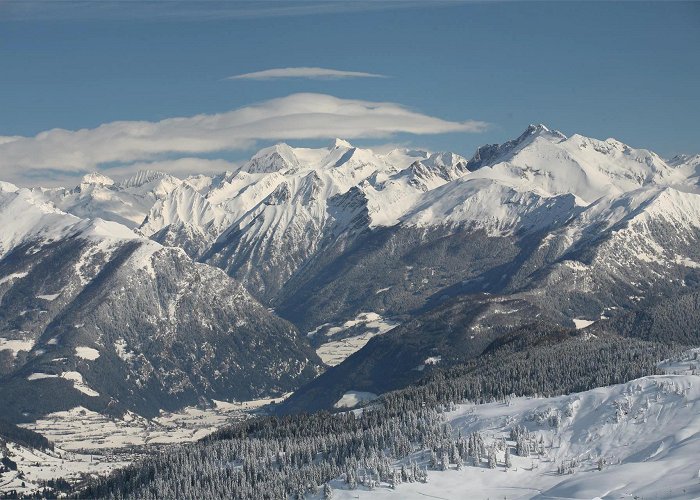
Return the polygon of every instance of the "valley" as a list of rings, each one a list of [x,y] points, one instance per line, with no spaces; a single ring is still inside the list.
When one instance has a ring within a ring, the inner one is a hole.
[[[215,400],[212,408],[204,409],[189,407],[174,413],[163,413],[157,417],[150,419],[128,412],[120,418],[112,418],[81,407],[45,415],[42,419],[21,426],[47,437],[55,447],[50,450],[41,450],[10,442],[1,443],[6,449],[4,456],[17,464],[16,471],[10,470],[0,475],[0,493],[15,491],[19,494],[30,494],[41,490],[47,481],[62,479],[74,484],[83,484],[88,478],[103,475],[156,453],[165,446],[177,443],[194,442],[231,423],[252,417],[262,408],[272,403],[279,403],[281,399],[262,399],[258,400],[230,403]]]

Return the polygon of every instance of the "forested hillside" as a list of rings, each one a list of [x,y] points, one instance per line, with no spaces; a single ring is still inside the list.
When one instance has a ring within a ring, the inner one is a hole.
[[[82,498],[104,497],[129,498],[196,498],[220,496],[245,499],[303,497],[308,493],[315,493],[329,480],[343,475],[350,488],[360,483],[368,487],[382,483],[396,484],[401,481],[425,481],[428,469],[444,467],[444,461],[430,459],[431,452],[441,455],[455,449],[461,460],[488,455],[477,435],[455,441],[446,430],[441,414],[445,408],[462,401],[484,402],[516,395],[538,394],[545,395],[564,394],[627,381],[638,377],[657,373],[656,362],[676,351],[672,346],[611,336],[598,338],[564,332],[540,335],[534,330],[526,338],[519,336],[493,346],[489,354],[465,365],[444,371],[437,370],[416,386],[387,394],[362,411],[331,415],[325,412],[281,417],[262,417],[224,429],[194,445],[179,446],[117,472],[110,478],[96,481],[77,495]],[[408,464],[401,468],[395,462],[417,450],[427,450],[425,462]]]

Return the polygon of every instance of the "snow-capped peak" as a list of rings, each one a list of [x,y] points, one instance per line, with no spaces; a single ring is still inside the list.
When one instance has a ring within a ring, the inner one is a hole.
[[[463,157],[457,154],[449,152],[442,152],[440,153],[434,153],[424,160],[421,160],[426,164],[439,167],[453,167],[459,165],[466,167],[467,160]]]
[[[603,141],[576,135],[569,137],[542,124],[532,124],[512,141],[481,147],[470,161],[454,153],[436,153],[415,149],[396,149],[386,154],[352,146],[347,140],[335,139],[328,147],[304,148],[281,143],[259,150],[243,167],[217,177],[191,177],[184,181],[160,172],[143,171],[117,185],[101,174],[92,174],[75,191],[53,190],[42,195],[56,207],[81,218],[104,218],[132,227],[164,244],[179,246],[197,258],[215,253],[226,244],[230,248],[216,256],[217,264],[229,270],[242,266],[251,271],[238,277],[256,280],[255,271],[249,266],[252,248],[261,255],[284,262],[284,272],[265,285],[270,293],[281,284],[278,277],[292,275],[324,238],[384,226],[406,225],[419,227],[457,225],[483,229],[491,235],[519,234],[525,231],[553,230],[605,197],[618,200],[624,194],[647,187],[682,186],[693,192],[700,171],[687,165],[690,160],[678,157],[673,167],[649,150],[635,149],[613,139]],[[15,188],[0,186],[0,193]]]
[[[542,138],[555,141],[556,142],[567,139],[565,135],[559,131],[551,129],[543,124],[530,124],[520,136],[511,142],[518,146],[525,146],[533,141],[537,138]]]
[[[167,173],[153,170],[141,170],[132,176],[118,183],[118,187],[126,189],[127,188],[135,188],[156,180],[170,176]]]
[[[680,182],[681,174],[675,172],[657,155],[647,150],[633,148],[613,139],[602,141],[575,134],[568,138],[558,132],[550,130],[543,126],[532,125],[518,138],[500,145],[492,145],[481,147],[467,165],[473,176],[495,179],[523,190],[532,191],[548,196],[572,193],[585,204],[590,204],[602,196],[626,192],[650,184],[668,184]]]
[[[187,224],[197,227],[204,227],[213,222],[218,222],[223,216],[222,210],[211,205],[193,186],[183,183],[169,193],[167,197],[156,202],[149,213],[140,229],[142,233],[151,236],[165,227],[174,224]]]
[[[78,217],[60,210],[39,191],[22,188],[15,191],[0,191],[0,225],[3,229],[0,239],[0,258],[5,255],[14,248],[23,243],[31,243],[37,245],[41,245],[57,241],[68,236],[77,236],[83,238],[109,239],[113,240],[134,239],[138,236],[125,226],[121,224],[96,218],[92,219]]]
[[[112,221],[107,221],[101,218],[97,218],[92,220],[86,220],[81,224],[75,226],[81,229],[79,233],[83,238],[90,238],[100,240],[106,239],[111,240],[134,240],[139,239],[138,235],[126,226]]]
[[[81,180],[81,185],[91,185],[110,186],[114,185],[114,181],[110,178],[99,172],[93,172],[83,176]]]
[[[330,150],[338,148],[352,148],[353,146],[347,141],[339,138],[335,138],[331,143],[328,148]]]
[[[700,166],[700,154],[691,155],[683,154],[678,154],[666,162],[671,166],[676,167],[681,167],[686,166],[691,167]]]
[[[8,182],[0,181],[0,192],[15,192],[19,191],[19,190],[18,186]]]
[[[522,149],[533,143],[539,138],[550,141],[557,142],[565,140],[567,136],[556,130],[551,130],[543,124],[530,124],[520,136],[515,139],[506,142],[502,144],[490,144],[479,147],[472,158],[467,163],[467,168],[471,171],[481,168],[483,166],[493,165],[499,162],[506,161]]]
[[[298,167],[300,164],[293,148],[285,143],[281,143],[265,148],[259,151],[243,166],[241,170],[251,173],[270,173],[291,168]]]
[[[527,146],[539,138],[555,142],[558,142],[567,139],[567,136],[557,130],[551,129],[543,124],[530,124],[518,137],[503,144],[500,146],[507,146],[511,150],[516,150]]]
[[[557,130],[550,129],[546,125],[539,123],[541,124],[529,124],[527,128],[519,138],[522,139],[529,136],[542,135],[547,135],[563,139],[567,138],[564,134]]]
[[[405,169],[416,161],[420,161],[425,160],[431,156],[431,152],[422,149],[400,148],[396,148],[381,156],[385,161],[395,166],[400,170]]]

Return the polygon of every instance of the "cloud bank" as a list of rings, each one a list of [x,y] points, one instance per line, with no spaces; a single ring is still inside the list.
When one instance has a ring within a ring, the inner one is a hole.
[[[78,130],[54,129],[42,132],[33,137],[0,137],[0,179],[23,183],[40,183],[39,177],[52,175],[56,177],[82,173],[103,167],[129,169],[125,165],[139,162],[208,155],[219,152],[249,150],[259,141],[318,139],[341,137],[349,139],[389,137],[397,133],[420,134],[436,134],[452,132],[478,132],[485,129],[486,124],[478,121],[450,121],[416,112],[396,103],[344,99],[322,94],[300,93],[266,101],[223,113],[171,118],[156,122],[140,121],[117,121],[104,124],[96,128]]]
[[[225,79],[232,80],[265,80],[294,78],[317,79],[327,79],[332,80],[350,78],[385,78],[385,75],[363,72],[338,70],[315,67],[288,67],[286,68],[276,68],[255,72],[231,76]]]

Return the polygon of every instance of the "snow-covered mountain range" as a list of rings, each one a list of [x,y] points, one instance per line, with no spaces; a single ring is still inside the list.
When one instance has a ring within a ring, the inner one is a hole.
[[[269,394],[283,394],[315,376],[321,361],[300,338],[294,326],[270,313],[237,282],[217,268],[194,262],[178,247],[166,247],[140,235],[118,222],[78,217],[60,210],[52,200],[56,192],[29,191],[6,183],[0,186],[0,285],[0,353],[2,416],[14,420],[32,419],[47,412],[69,409],[79,405],[107,413],[134,409],[146,415],[199,402],[202,398],[243,399]],[[104,178],[92,178],[81,184],[81,191],[65,192],[84,211],[79,194],[105,201],[100,192],[110,186]],[[114,215],[122,206],[103,202],[96,210]]]
[[[119,182],[97,173],[86,175],[76,188],[20,188],[3,182],[0,186],[0,364],[7,380],[2,389],[16,395],[27,394],[26,387],[73,386],[77,399],[100,398],[99,408],[122,404],[145,411],[208,397],[248,397],[285,392],[317,375],[320,363],[310,344],[336,365],[375,336],[442,308],[464,303],[463,297],[486,293],[518,302],[520,309],[566,327],[600,321],[694,289],[700,281],[700,166],[697,156],[679,156],[667,161],[649,150],[632,148],[612,138],[602,141],[531,125],[517,138],[500,145],[484,145],[469,159],[454,153],[399,148],[383,155],[336,138],[328,147],[314,149],[278,144],[261,150],[237,169],[214,176],[199,175],[180,179],[166,173],[146,171]],[[503,328],[502,308],[489,306],[476,317],[474,329]],[[47,410],[15,405],[28,415]],[[107,389],[116,373],[126,383]]]
[[[382,155],[338,139],[321,149],[295,148],[283,143],[261,150],[237,170],[214,177],[197,176],[182,180],[157,172],[143,172],[119,183],[99,174],[87,175],[76,189],[42,190],[43,195],[58,208],[79,217],[100,218],[124,224],[167,246],[181,246],[191,257],[225,269],[230,275],[242,281],[256,297],[270,304],[278,303],[289,280],[329,247],[348,247],[362,232],[390,227],[424,231],[459,226],[470,231],[482,230],[490,237],[508,237],[518,233],[550,231],[578,217],[579,234],[585,233],[583,226],[608,229],[642,208],[639,204],[662,188],[667,194],[659,196],[670,205],[695,202],[698,186],[697,157],[677,157],[667,162],[651,151],[631,148],[613,139],[601,141],[576,135],[569,138],[542,125],[532,125],[519,137],[501,145],[482,146],[469,161],[457,154],[398,149]],[[578,237],[569,233],[570,245]]]

